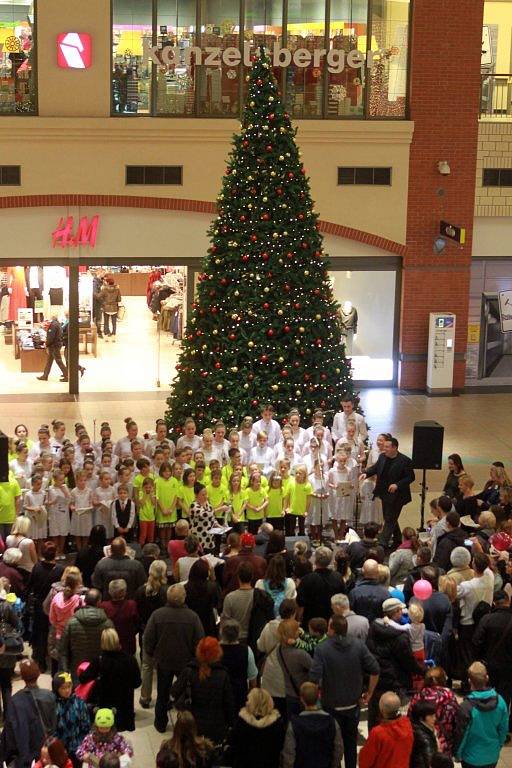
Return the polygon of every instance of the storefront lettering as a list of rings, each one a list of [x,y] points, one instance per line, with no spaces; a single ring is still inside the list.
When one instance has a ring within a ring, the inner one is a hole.
[[[207,47],[203,48],[192,46],[184,49],[174,46],[166,46],[161,48],[151,45],[149,41],[145,41],[144,45],[147,58],[161,69],[167,71],[183,63],[181,57],[184,52],[185,66],[190,67],[192,62],[196,65],[202,65],[208,67],[219,67],[223,64],[228,67],[234,67],[242,64],[247,67],[252,66],[252,45],[248,42],[243,43],[243,53],[239,48],[231,47],[223,49],[219,47]],[[292,62],[296,67],[305,68],[311,65],[316,68],[321,67],[321,62],[325,58],[328,71],[334,74],[339,74],[347,67],[354,69],[366,67],[371,68],[376,60],[385,55],[385,51],[369,51],[364,53],[356,49],[347,52],[341,49],[319,49],[311,51],[304,48],[298,48],[293,51],[287,48],[283,48],[276,41],[271,52],[272,67],[288,67]]]
[[[57,227],[52,233],[52,248],[58,248],[85,246],[95,247],[99,224],[99,214],[89,219],[86,217],[81,217],[75,235],[74,232],[74,216],[61,217]]]

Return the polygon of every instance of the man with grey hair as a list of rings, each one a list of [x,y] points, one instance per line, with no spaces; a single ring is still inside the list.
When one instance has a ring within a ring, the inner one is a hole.
[[[23,556],[21,550],[16,547],[11,547],[5,550],[2,560],[0,562],[0,577],[4,577],[8,579],[12,590],[16,595],[21,597],[25,591],[25,587],[22,575],[17,566],[20,562]]]
[[[265,557],[267,549],[270,536],[274,529],[273,525],[268,522],[264,522],[258,529],[256,536],[256,542],[254,550],[255,554],[260,556]]]
[[[167,591],[167,605],[154,611],[146,626],[143,639],[145,653],[152,659],[157,671],[157,695],[154,726],[159,733],[165,733],[168,721],[168,707],[170,692],[174,677],[178,677],[185,667],[194,657],[197,644],[204,635],[202,623],[196,613],[185,606],[186,593],[183,584],[174,584]]]
[[[331,599],[331,604],[333,615],[341,616],[345,618],[347,622],[347,637],[361,640],[362,642],[366,642],[369,629],[369,620],[364,616],[357,615],[350,607],[348,596],[344,594],[336,594]]]
[[[331,613],[331,599],[333,595],[347,591],[343,579],[339,573],[331,569],[333,553],[328,547],[319,547],[315,553],[315,570],[311,573],[305,575],[300,582],[297,593],[297,602],[303,626],[306,632],[310,619],[320,617],[329,620]]]
[[[134,656],[136,652],[136,638],[140,624],[137,605],[134,599],[127,599],[127,582],[123,579],[114,579],[109,584],[108,589],[110,600],[105,601],[100,604],[107,616],[112,622],[118,634],[122,650],[126,653]]]

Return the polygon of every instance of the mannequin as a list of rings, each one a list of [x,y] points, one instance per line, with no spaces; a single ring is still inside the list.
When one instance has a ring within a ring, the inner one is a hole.
[[[339,314],[341,331],[345,339],[345,348],[348,355],[352,354],[352,348],[354,339],[357,337],[357,330],[358,316],[357,309],[352,304],[351,300],[345,300],[341,306]]]
[[[19,266],[8,267],[7,273],[8,275],[8,287],[10,298],[8,321],[15,322],[17,319],[17,309],[27,307],[27,297],[25,275],[24,267]]]

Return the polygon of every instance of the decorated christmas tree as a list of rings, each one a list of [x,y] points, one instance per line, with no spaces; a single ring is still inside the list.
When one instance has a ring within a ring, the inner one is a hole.
[[[168,403],[167,420],[173,430],[192,415],[200,431],[220,417],[228,426],[237,424],[243,415],[256,415],[262,402],[273,402],[277,419],[283,419],[292,407],[298,407],[305,417],[319,407],[331,413],[339,409],[341,395],[353,393],[350,365],[347,361],[338,319],[338,305],[333,297],[318,222],[291,122],[281,102],[267,56],[263,50],[253,62],[240,134],[236,136],[217,202],[219,212],[209,231],[211,242],[199,280],[197,298],[192,308],[184,335],[181,354]]]

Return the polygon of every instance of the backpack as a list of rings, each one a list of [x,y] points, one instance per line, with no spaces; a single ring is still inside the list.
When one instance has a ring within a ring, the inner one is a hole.
[[[269,583],[267,579],[263,579],[264,587],[266,593],[272,598],[274,606],[273,610],[274,612],[274,618],[279,618],[279,609],[281,604],[285,597],[285,591],[286,585],[284,585],[280,588],[272,588]]]
[[[249,623],[248,634],[248,644],[251,648],[256,656],[258,656],[257,641],[265,625],[274,618],[274,602],[271,596],[265,591],[258,589],[254,589],[253,596],[253,604]]]

